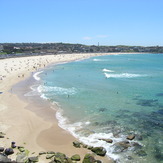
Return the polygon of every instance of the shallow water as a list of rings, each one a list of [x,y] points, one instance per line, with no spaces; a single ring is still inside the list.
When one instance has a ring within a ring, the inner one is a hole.
[[[57,102],[60,108],[56,115],[59,121],[59,125],[70,132],[76,137],[87,144],[95,146],[104,146],[107,150],[107,154],[119,162],[130,162],[134,163],[139,162],[149,163],[158,162],[163,162],[163,145],[162,133],[163,125],[163,54],[127,54],[123,55],[115,55],[95,57],[90,59],[52,66],[33,75],[37,82],[30,93],[25,95],[30,96],[40,93],[41,97],[48,100],[52,103]],[[116,144],[117,142],[124,141],[129,134],[135,134],[136,138],[130,142],[132,146],[124,149]],[[103,138],[109,138],[113,139],[113,143],[109,144],[101,140]]]

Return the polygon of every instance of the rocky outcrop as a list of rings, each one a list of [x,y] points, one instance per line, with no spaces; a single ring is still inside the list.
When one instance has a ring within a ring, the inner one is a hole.
[[[140,150],[135,153],[139,156],[143,156],[142,157],[147,155],[147,154],[144,150]]]
[[[48,153],[46,152],[43,151],[39,152],[39,155],[43,155]]]
[[[129,140],[133,140],[135,137],[135,135],[128,135],[127,138]]]
[[[0,162],[3,163],[3,162],[6,163],[10,163],[11,161],[11,159],[10,159],[5,155],[1,153],[0,154]]]
[[[119,153],[122,152],[132,146],[130,144],[128,141],[123,141],[119,142],[115,143],[114,147],[115,145],[114,151],[115,153]]]
[[[100,139],[98,140],[102,140],[108,143],[112,143],[114,141],[111,139]]]
[[[4,151],[4,147],[0,147],[0,152],[3,152]]]
[[[82,162],[83,163],[96,163],[96,161],[94,157],[92,157],[94,156],[90,154],[86,154]]]
[[[77,141],[74,141],[73,144],[74,147],[79,148],[81,147],[81,143]]]
[[[71,159],[71,160],[76,161],[80,161],[81,160],[80,155],[76,154],[72,156]]]
[[[6,148],[4,154],[5,152],[5,155],[9,156],[7,155],[12,155],[14,152],[12,148]]]
[[[21,153],[18,153],[16,158],[16,162],[27,162],[28,160],[28,153],[24,152],[19,152]]]
[[[34,157],[29,157],[28,159],[30,163],[34,163],[39,161],[38,156],[32,156]]]
[[[5,137],[5,133],[1,132],[0,133],[0,138],[4,138]]]
[[[106,153],[106,149],[102,147],[94,147],[90,150],[100,156],[105,156]]]

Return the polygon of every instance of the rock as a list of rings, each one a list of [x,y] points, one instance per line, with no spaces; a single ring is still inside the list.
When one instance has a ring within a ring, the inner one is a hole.
[[[88,148],[88,145],[82,144],[83,149],[84,148]]]
[[[135,135],[128,135],[127,138],[129,140],[133,140],[135,137]]]
[[[127,159],[129,160],[133,160],[133,157],[132,156],[128,156]]]
[[[3,152],[4,151],[4,147],[0,147],[0,152]]]
[[[87,149],[92,150],[93,146],[88,146]]]
[[[11,161],[11,159],[10,159],[6,156],[1,153],[0,154],[0,163],[4,163],[2,162],[6,163],[10,163]]]
[[[28,162],[28,153],[26,152],[21,152],[19,153],[18,153],[16,158],[16,162]]]
[[[80,155],[76,154],[72,156],[71,159],[71,160],[76,161],[80,161],[81,157],[80,159]]]
[[[12,148],[6,148],[4,153],[7,155],[10,155],[14,153],[14,152]]]
[[[105,156],[106,152],[106,149],[102,147],[94,147],[94,149],[93,147],[91,151],[97,154],[97,155],[104,156]]]
[[[140,135],[138,135],[136,136],[137,140],[142,141],[143,139],[144,138]]]
[[[39,161],[38,156],[32,156],[34,157],[30,157],[28,158],[29,162],[29,163],[32,162],[30,163],[38,162]]]
[[[73,144],[74,147],[79,148],[81,147],[81,143],[77,141],[74,141]]]
[[[121,141],[123,142],[118,142],[113,146],[115,146],[114,151],[115,153],[119,153],[124,151],[125,150],[129,147],[131,147],[130,143],[127,141]]]
[[[54,157],[56,155],[54,154],[48,154],[46,157],[46,159],[50,159]]]
[[[103,112],[108,110],[105,108],[101,108],[100,107],[99,112]]]
[[[140,150],[135,153],[139,156],[146,156],[147,154],[144,150]]]
[[[102,163],[102,161],[98,160],[94,161],[97,163]]]
[[[0,138],[4,138],[5,136],[4,135],[0,133]]]
[[[54,163],[76,163],[74,162],[64,154],[59,152],[57,152],[54,156],[54,161],[53,159]]]
[[[0,131],[0,135],[7,135],[5,133],[1,132]]]
[[[108,143],[112,143],[114,141],[111,139],[100,139],[98,140],[102,140]]]
[[[55,154],[55,152],[53,151],[48,151],[47,154]]]
[[[25,151],[24,147],[20,146],[18,146],[18,150],[21,152],[24,152]]]
[[[135,142],[133,143],[132,144],[133,148],[134,146],[134,150],[137,150],[142,148],[142,145],[138,144],[140,143]]]
[[[16,148],[15,142],[11,142],[11,148]]]
[[[83,163],[96,163],[96,161],[94,157],[90,154],[86,154],[82,162]]]
[[[40,154],[39,155],[47,154],[47,152],[42,151],[38,153]]]

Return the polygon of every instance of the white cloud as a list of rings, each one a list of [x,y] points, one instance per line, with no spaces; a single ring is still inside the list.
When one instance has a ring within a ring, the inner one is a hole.
[[[109,36],[107,35],[98,35],[95,37],[100,38],[107,38]]]
[[[92,38],[87,36],[82,38],[84,39],[82,40],[91,40]]]

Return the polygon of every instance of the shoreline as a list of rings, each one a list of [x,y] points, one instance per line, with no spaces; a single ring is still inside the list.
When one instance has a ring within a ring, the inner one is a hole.
[[[77,149],[73,147],[72,142],[76,140],[71,134],[64,130],[59,127],[55,115],[55,111],[49,108],[48,115],[45,116],[45,108],[46,104],[40,105],[36,105],[35,101],[32,103],[28,103],[28,100],[24,101],[14,93],[13,86],[19,82],[28,80],[32,73],[47,66],[52,64],[56,64],[78,60],[86,59],[86,58],[98,56],[103,55],[131,54],[133,53],[91,53],[89,54],[64,54],[60,55],[40,56],[29,57],[17,58],[13,58],[0,60],[1,69],[0,92],[1,92],[0,97],[1,102],[0,105],[1,106],[0,113],[1,117],[0,126],[0,132],[5,132],[7,137],[10,137],[10,139],[2,141],[0,145],[5,144],[6,147],[9,146],[10,142],[13,141],[20,143],[20,145],[24,144],[30,151],[38,153],[38,152],[46,150],[47,151],[52,150],[58,152],[62,152],[70,157],[74,154],[79,153],[83,159],[85,154],[91,152],[87,150],[82,148]],[[98,157],[98,159],[105,161],[107,158]],[[19,90],[21,95],[21,88],[20,90]],[[109,162],[108,158],[107,162]]]

